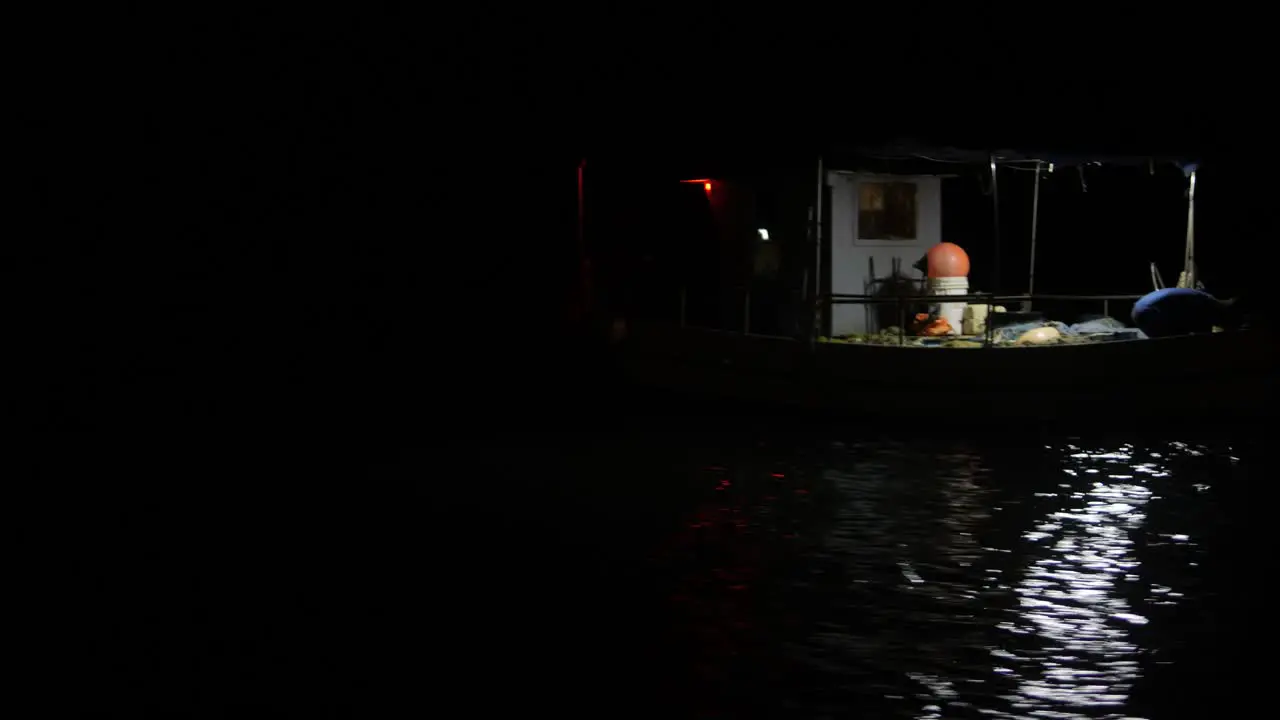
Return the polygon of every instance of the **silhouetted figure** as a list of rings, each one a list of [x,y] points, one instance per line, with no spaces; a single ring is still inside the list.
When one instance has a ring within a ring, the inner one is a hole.
[[[1216,325],[1225,329],[1237,327],[1240,323],[1240,309],[1236,300],[1222,301],[1203,291],[1189,288],[1166,288],[1147,294],[1135,303],[1132,313],[1133,323],[1149,337],[1163,337],[1196,333],[1210,333]]]

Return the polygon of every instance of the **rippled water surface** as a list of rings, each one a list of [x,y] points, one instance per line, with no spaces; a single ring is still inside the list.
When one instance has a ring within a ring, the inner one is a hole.
[[[835,718],[1102,718],[1235,717],[1235,703],[1265,708],[1271,690],[1247,683],[1240,665],[1267,656],[1266,622],[1248,619],[1247,601],[1267,597],[1268,549],[1244,539],[1246,508],[1263,504],[1264,444],[1050,437],[974,441],[880,437],[859,430],[734,427],[684,422],[670,431],[523,432],[449,443],[426,439],[372,462],[316,463],[318,445],[266,462],[180,452],[142,468],[132,448],[86,458],[78,481],[45,481],[50,520],[39,540],[50,582],[58,664],[89,677],[77,697],[95,707],[231,714],[259,706],[369,717],[462,703],[476,712],[518,707],[560,717]]]
[[[654,458],[599,461],[597,482],[629,485],[591,492],[597,512],[625,498],[670,512],[670,525],[654,533],[645,571],[635,581],[657,584],[653,608],[668,625],[656,660],[680,711],[696,717],[1057,718],[1183,717],[1182,699],[1232,695],[1221,683],[1231,641],[1216,634],[1231,598],[1226,575],[1230,504],[1249,480],[1232,443],[1090,441],[1045,437],[1009,448],[992,444],[720,433]]]

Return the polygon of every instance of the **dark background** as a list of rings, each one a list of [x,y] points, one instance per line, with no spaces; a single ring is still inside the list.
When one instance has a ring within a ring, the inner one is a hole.
[[[876,38],[753,32],[753,23],[714,12],[673,22],[586,16],[487,19],[386,10],[357,13],[122,13],[42,21],[37,28],[20,116],[31,120],[30,174],[18,209],[27,222],[6,291],[22,373],[41,380],[16,389],[9,416],[71,416],[83,425],[118,420],[121,407],[143,424],[187,403],[243,418],[242,407],[266,402],[258,387],[294,388],[275,403],[280,412],[312,403],[306,416],[336,422],[361,407],[382,418],[444,402],[460,418],[513,393],[545,392],[575,378],[577,282],[575,170],[582,158],[641,157],[652,169],[698,159],[740,164],[810,156],[834,141],[870,144],[902,138],[954,146],[1190,155],[1203,158],[1199,220],[1202,274],[1215,293],[1232,295],[1243,281],[1235,270],[1271,243],[1256,243],[1274,225],[1256,139],[1268,117],[1247,86],[1229,84],[1247,59],[1219,54],[1192,62],[1188,54],[1206,40],[1154,42],[1149,52],[1131,53],[1124,42],[1037,40],[943,17],[913,35]],[[1175,281],[1185,212],[1178,188],[1098,176],[1086,195],[1060,173],[1043,190],[1040,291],[1131,292],[1152,259]],[[1003,182],[1003,277],[1008,290],[1020,290],[1026,262],[1030,183],[1013,176]],[[970,227],[954,239],[979,245],[991,218],[980,200],[947,208]],[[1087,258],[1107,257],[1110,272],[1081,270]],[[501,372],[515,353],[528,371]],[[558,379],[531,387],[530,375]]]
[[[86,684],[106,706],[151,695],[157,706],[184,707],[190,658],[209,658],[197,640],[224,635],[252,644],[265,602],[289,653],[307,657],[287,678],[298,697],[318,696],[317,684],[379,677],[363,687],[406,688],[419,679],[424,646],[448,647],[447,663],[470,678],[493,672],[481,639],[449,636],[469,597],[450,572],[491,562],[440,551],[472,536],[458,510],[485,504],[445,493],[424,519],[405,510],[396,478],[371,472],[372,458],[386,463],[405,436],[431,434],[441,446],[474,445],[474,456],[441,462],[441,484],[504,482],[487,540],[527,541],[548,529],[514,511],[538,500],[537,479],[551,464],[510,467],[484,443],[495,432],[614,420],[577,417],[571,398],[599,394],[572,310],[577,275],[575,169],[580,159],[622,150],[658,161],[696,152],[721,157],[782,154],[795,139],[913,137],[957,146],[1026,145],[1146,152],[1189,151],[1206,157],[1204,217],[1214,218],[1211,173],[1227,177],[1244,210],[1230,215],[1230,257],[1253,258],[1251,241],[1270,232],[1269,187],[1257,180],[1252,131],[1267,124],[1239,71],[1246,59],[1187,60],[1186,42],[1147,30],[1103,58],[1096,33],[1038,45],[1026,27],[1008,33],[938,21],[939,31],[871,33],[829,21],[829,49],[805,32],[754,34],[724,14],[673,20],[544,16],[539,8],[494,19],[408,12],[167,14],[138,9],[44,18],[32,30],[19,74],[30,94],[13,111],[32,129],[15,144],[25,160],[4,294],[11,376],[4,407],[11,445],[38,458],[14,464],[16,507],[42,525],[23,548],[42,579],[26,597],[59,617],[42,626],[56,681]],[[214,593],[242,594],[229,617],[203,623],[185,618],[185,608],[213,606],[205,589],[173,586],[164,570],[199,562]],[[526,546],[520,564],[552,568],[539,586],[564,582],[596,598],[573,563]],[[870,113],[840,95],[868,67],[890,81]],[[565,637],[533,622],[517,655],[535,669]],[[166,683],[129,687],[129,662],[156,668]],[[76,562],[92,569],[115,594],[67,580]],[[302,622],[289,608],[288,594],[304,594],[319,607]],[[382,639],[356,641],[357,615]],[[357,656],[374,658],[351,676],[337,670]],[[246,655],[226,649],[228,678]],[[425,591],[424,565],[444,590]],[[331,623],[332,633],[314,633],[311,621]],[[288,560],[300,546],[311,560]]]

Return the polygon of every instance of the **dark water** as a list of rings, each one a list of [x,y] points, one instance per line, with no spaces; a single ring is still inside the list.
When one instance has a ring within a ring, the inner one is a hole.
[[[59,677],[74,678],[78,692],[54,697],[105,714],[151,712],[216,717],[258,708],[332,716],[379,716],[390,711],[442,712],[447,707],[597,717],[649,713],[664,717],[1080,718],[1183,717],[1198,702],[1216,710],[1269,705],[1269,690],[1251,685],[1248,653],[1266,649],[1245,601],[1266,592],[1266,549],[1245,536],[1250,507],[1262,501],[1263,446],[1255,440],[1039,436],[977,440],[884,437],[857,430],[672,419],[666,430],[602,429],[570,434],[538,428],[445,442],[433,436],[359,448],[328,437],[288,448],[260,439],[256,455],[243,445],[137,438],[107,446],[81,445],[76,462],[47,458],[39,500],[26,503],[45,522],[34,543],[45,580],[34,595],[53,614],[45,644]]]
[[[777,444],[700,455],[721,460],[686,469],[692,496],[684,526],[669,536],[656,561],[669,574],[671,610],[689,647],[682,678],[701,715],[826,717],[854,710],[872,717],[1135,717],[1165,708],[1190,663],[1205,683],[1226,642],[1212,636],[1219,619],[1207,596],[1224,591],[1213,574],[1227,519],[1220,493],[1243,480],[1233,449],[1180,443],[1104,444],[1059,439],[1018,451],[993,451],[965,443],[919,445],[880,439]]]

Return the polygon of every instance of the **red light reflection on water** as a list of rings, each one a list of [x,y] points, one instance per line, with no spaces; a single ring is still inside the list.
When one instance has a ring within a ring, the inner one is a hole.
[[[767,468],[754,472],[714,465],[702,467],[697,487],[703,498],[665,543],[657,562],[668,569],[673,583],[665,593],[675,609],[675,631],[689,646],[691,681],[700,687],[715,685],[729,678],[740,664],[764,661],[766,638],[771,636],[770,624],[798,622],[776,608],[769,609],[769,588],[778,584],[800,546],[795,528],[806,523],[796,514],[809,512],[811,504],[802,477],[786,478],[786,473]],[[788,492],[780,492],[782,480],[787,479]]]

